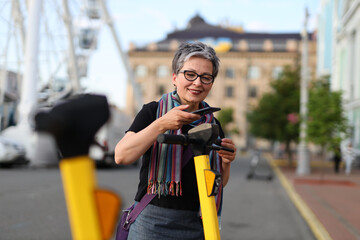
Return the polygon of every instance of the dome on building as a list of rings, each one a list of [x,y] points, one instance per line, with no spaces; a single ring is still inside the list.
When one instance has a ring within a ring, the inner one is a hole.
[[[192,18],[191,18],[187,25],[187,28],[190,28],[195,26],[196,25],[206,24],[205,20],[198,14],[197,14]]]

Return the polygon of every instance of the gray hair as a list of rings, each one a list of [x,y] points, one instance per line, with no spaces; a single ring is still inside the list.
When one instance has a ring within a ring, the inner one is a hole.
[[[211,47],[201,42],[196,42],[188,43],[190,42],[185,42],[180,45],[177,51],[174,56],[172,63],[172,67],[173,73],[178,74],[184,65],[184,63],[194,56],[200,57],[208,60],[212,62],[213,67],[213,71],[212,74],[215,80],[219,70],[219,63],[220,61],[216,54],[215,50]]]

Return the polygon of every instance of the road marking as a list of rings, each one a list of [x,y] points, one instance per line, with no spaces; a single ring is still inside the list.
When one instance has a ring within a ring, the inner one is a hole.
[[[272,161],[272,157],[269,155],[265,158],[268,159],[270,165],[280,181],[282,185],[288,194],[289,197],[292,201],[302,216],[309,226],[315,237],[319,240],[332,240],[332,239],[327,231],[311,210],[296,192],[294,188],[289,182],[282,172],[279,169]]]

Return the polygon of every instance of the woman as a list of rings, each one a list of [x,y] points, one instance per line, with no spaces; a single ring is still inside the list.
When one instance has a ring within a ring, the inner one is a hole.
[[[208,122],[220,125],[211,113],[202,117],[197,114],[189,113],[202,108],[208,106],[204,100],[212,88],[214,80],[218,73],[219,67],[219,60],[213,48],[199,42],[181,44],[174,57],[172,64],[173,74],[172,81],[176,89],[173,93],[164,94],[159,102],[151,102],[144,105],[124,137],[120,140],[115,149],[115,160],[117,164],[131,164],[143,155],[140,173],[140,181],[135,201],[139,202],[145,194],[158,194],[140,214],[130,228],[128,239],[203,239],[203,229],[199,214],[200,205],[196,181],[195,169],[193,159],[187,162],[185,166],[178,168],[181,164],[183,154],[172,154],[177,151],[184,151],[183,147],[179,145],[168,147],[159,145],[156,141],[157,136],[162,133],[185,134],[193,127],[204,122]],[[235,150],[235,154],[222,150],[211,153],[212,164],[218,168],[222,174],[223,186],[228,182],[230,171],[230,164],[235,158],[236,149],[232,140],[225,137],[220,127],[221,145]],[[218,211],[221,212],[221,196],[219,196],[217,202]],[[176,156],[168,158],[164,156]]]

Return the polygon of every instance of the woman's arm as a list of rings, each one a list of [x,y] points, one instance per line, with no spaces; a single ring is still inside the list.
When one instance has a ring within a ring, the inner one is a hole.
[[[167,113],[163,116],[157,119],[145,128],[137,133],[133,132],[127,132],[123,138],[118,142],[115,148],[115,162],[118,164],[122,164],[126,165],[130,164],[134,162],[142,156],[152,145],[156,140],[158,135],[163,133],[168,130],[175,130],[180,128],[184,125],[188,124],[200,118],[200,116],[196,114],[193,114],[183,111],[189,107],[188,105],[182,105],[172,109]]]
[[[223,186],[225,186],[228,182],[230,175],[230,168],[231,162],[235,160],[236,154],[236,149],[235,145],[231,139],[227,138],[223,138],[222,141],[221,146],[235,150],[234,151],[234,153],[223,150],[218,151],[219,156],[222,158],[222,166],[223,170],[222,174]]]

